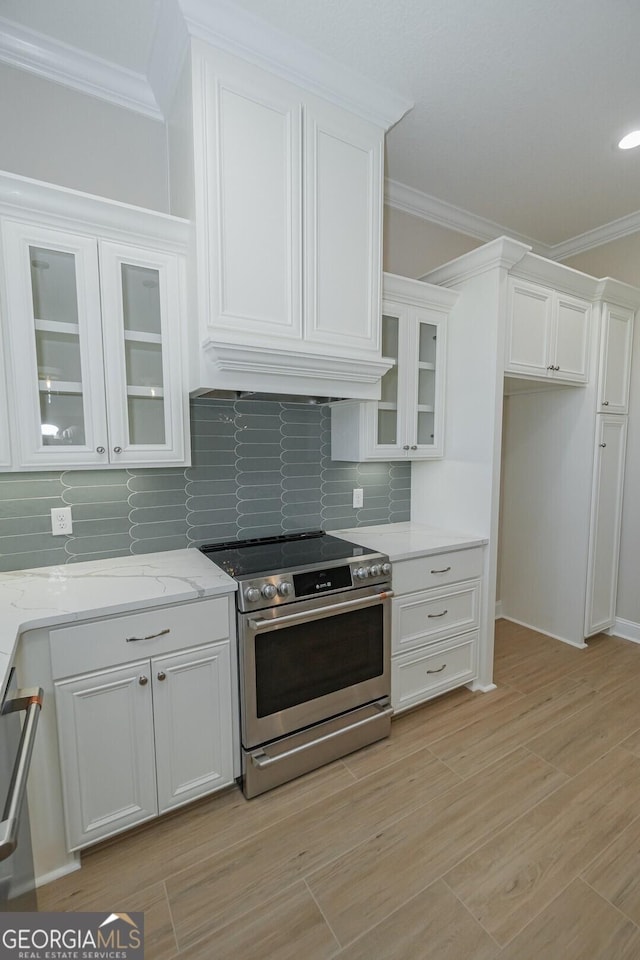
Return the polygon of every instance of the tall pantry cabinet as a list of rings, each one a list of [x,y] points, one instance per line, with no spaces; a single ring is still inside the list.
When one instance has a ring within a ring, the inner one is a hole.
[[[449,357],[447,366],[445,460],[412,467],[413,520],[426,520],[437,515],[441,523],[489,537],[487,590],[481,627],[484,634],[482,682],[490,681],[491,640],[495,613],[577,646],[584,646],[585,638],[614,625],[633,321],[640,302],[640,290],[609,278],[600,280],[533,254],[527,246],[501,237],[429,273],[423,279],[459,292],[448,322]]]

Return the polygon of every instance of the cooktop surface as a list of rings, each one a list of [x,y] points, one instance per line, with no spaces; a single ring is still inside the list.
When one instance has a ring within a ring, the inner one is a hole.
[[[334,566],[340,563],[367,556],[381,556],[378,551],[331,536],[320,531],[204,545],[199,549],[229,575],[236,578],[262,574],[267,575],[293,570],[315,564]]]

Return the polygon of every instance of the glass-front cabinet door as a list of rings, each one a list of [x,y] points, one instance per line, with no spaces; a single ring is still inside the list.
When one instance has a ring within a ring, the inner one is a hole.
[[[102,288],[103,314],[110,319],[103,327],[108,413],[110,428],[110,454],[112,462],[177,461],[183,459],[182,402],[180,388],[181,345],[175,321],[179,318],[179,279],[177,258],[170,254],[157,253],[123,244],[99,241]]]
[[[4,221],[3,238],[6,278],[7,315],[6,319],[12,363],[13,398],[12,411],[20,467],[63,466],[76,463],[95,464],[108,462],[108,443],[104,394],[99,277],[96,240],[92,238],[73,235],[15,221]]]
[[[382,328],[383,357],[393,363],[381,381],[381,399],[375,403],[375,436],[370,453],[377,458],[420,458],[442,455],[443,391],[443,365],[440,358],[443,354],[446,313],[385,301],[383,305]]]

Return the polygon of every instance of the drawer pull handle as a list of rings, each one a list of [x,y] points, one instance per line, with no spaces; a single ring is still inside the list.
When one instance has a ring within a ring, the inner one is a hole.
[[[440,618],[444,616],[449,612],[446,608],[445,610],[438,614],[428,614],[427,617],[430,618]]]
[[[440,574],[448,572],[452,569],[450,565],[448,567],[441,569],[435,569],[430,571],[431,574]]]
[[[126,642],[137,642],[143,640],[147,640],[159,637],[166,635],[170,633],[170,628],[166,628],[156,633],[147,636],[141,637],[132,637],[126,638]]]
[[[447,665],[446,662],[443,666],[436,670],[428,669],[427,669],[426,673],[429,674],[436,674],[441,672],[445,670]]]

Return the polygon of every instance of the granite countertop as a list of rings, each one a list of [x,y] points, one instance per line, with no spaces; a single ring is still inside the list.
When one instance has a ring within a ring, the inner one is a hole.
[[[178,602],[230,593],[237,589],[237,583],[195,548],[22,570],[0,575],[0,692],[4,687],[7,672],[13,660],[18,639],[26,630],[123,613]]]
[[[443,530],[410,521],[329,531],[332,535],[373,548],[388,555],[391,561],[398,561],[484,545],[488,543],[488,539],[462,533]]]

